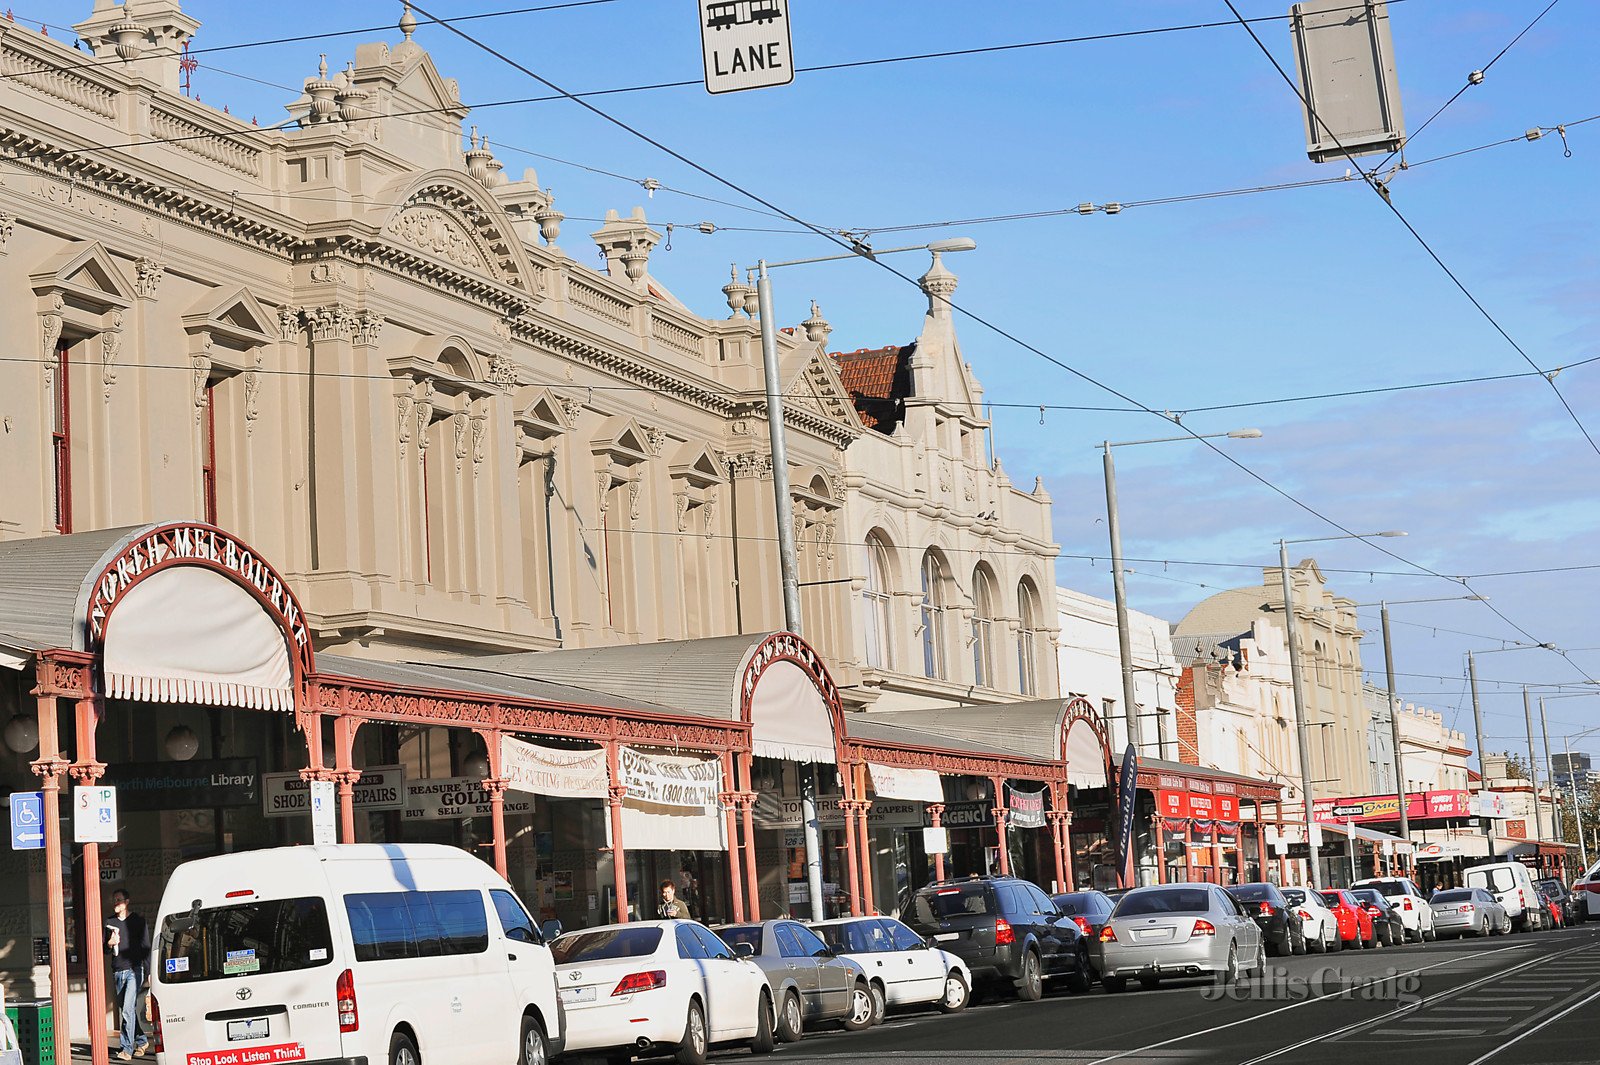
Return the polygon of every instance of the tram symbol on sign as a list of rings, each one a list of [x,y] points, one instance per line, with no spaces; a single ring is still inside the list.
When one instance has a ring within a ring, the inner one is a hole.
[[[750,23],[763,24],[782,18],[783,13],[777,0],[726,0],[710,4],[707,8],[707,29],[720,30]]]

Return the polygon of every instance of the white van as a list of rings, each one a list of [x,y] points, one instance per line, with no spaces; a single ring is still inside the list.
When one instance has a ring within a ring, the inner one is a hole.
[[[483,862],[456,848],[437,845],[327,845],[265,849],[192,861],[177,868],[168,882],[154,930],[151,1007],[161,1065],[539,1065],[561,1052],[566,1034],[556,995],[553,960],[531,918],[508,884]]]
[[[1502,905],[1518,931],[1529,931],[1535,929],[1538,911],[1537,892],[1527,865],[1515,861],[1473,866],[1466,869],[1464,875],[1464,886],[1468,888],[1481,888],[1489,891]]]

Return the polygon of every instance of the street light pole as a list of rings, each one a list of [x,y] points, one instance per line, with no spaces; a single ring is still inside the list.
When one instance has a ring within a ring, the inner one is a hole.
[[[1484,732],[1475,669],[1474,653],[1470,649],[1467,653],[1468,668],[1475,727],[1475,744],[1478,756],[1480,781],[1480,801],[1488,796],[1489,786],[1486,770],[1484,744]],[[1494,820],[1493,816],[1485,816],[1480,812],[1484,825],[1484,832],[1487,838],[1489,858],[1493,860],[1495,856],[1495,847]]]
[[[1398,716],[1399,709],[1395,689],[1395,676],[1390,627],[1389,611],[1387,602],[1380,602],[1382,636],[1385,662],[1387,695],[1389,707],[1396,791],[1398,801],[1400,834],[1403,840],[1411,840],[1407,808],[1408,800],[1403,766],[1402,745]]]
[[[1574,771],[1570,746],[1570,736],[1562,738],[1566,755],[1569,785],[1573,798],[1574,819],[1580,846],[1580,856],[1585,872],[1589,868],[1590,860],[1584,833],[1584,827],[1582,815],[1582,804],[1578,791],[1576,775]]]
[[[1104,482],[1107,505],[1107,524],[1110,547],[1122,690],[1123,711],[1128,741],[1138,751],[1141,745],[1135,689],[1135,669],[1132,662],[1131,641],[1120,530],[1120,520],[1114,461],[1112,451],[1116,447],[1161,443],[1184,442],[1225,437],[1236,439],[1255,439],[1262,435],[1259,429],[1248,428],[1215,433],[1199,434],[1120,442],[1105,441],[1102,445]],[[1161,731],[1158,724],[1157,754],[1161,755]]]
[[[757,289],[765,396],[767,410],[785,628],[800,635],[802,623],[797,562],[788,468],[783,397],[779,369],[775,319],[767,261],[758,262]],[[821,842],[816,804],[818,787],[815,763],[808,763],[799,771],[804,844],[811,919],[818,922],[826,918],[822,888]],[[968,238],[952,238],[925,245],[885,249],[875,255],[920,250],[939,252],[972,250],[977,245]],[[775,267],[874,256],[870,249],[846,254],[771,264]]]
[[[1310,877],[1313,890],[1321,890],[1321,881],[1313,804],[1312,775],[1303,686],[1292,583],[1290,573],[1286,540],[1280,539],[1279,544],[1281,582],[1285,613],[1285,625],[1292,685],[1298,747],[1301,772],[1301,785]]]
[[[1124,712],[1128,742],[1137,751],[1140,746],[1140,740],[1131,652],[1131,638],[1126,597],[1125,577],[1123,565],[1118,501],[1111,441],[1105,441],[1104,446],[1103,465],[1107,506],[1107,521],[1110,545]]]
[[[1542,824],[1541,803],[1541,795],[1534,752],[1531,711],[1531,699],[1528,687],[1524,684],[1523,691],[1529,772],[1533,788],[1533,799],[1536,840],[1544,839]]]

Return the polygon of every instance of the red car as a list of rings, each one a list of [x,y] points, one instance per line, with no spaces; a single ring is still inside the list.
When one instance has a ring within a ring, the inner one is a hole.
[[[1379,944],[1372,914],[1345,889],[1331,889],[1318,892],[1324,903],[1335,915],[1342,947],[1348,949],[1372,948]]]

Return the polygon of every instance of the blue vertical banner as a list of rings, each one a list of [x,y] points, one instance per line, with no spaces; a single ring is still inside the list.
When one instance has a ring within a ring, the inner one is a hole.
[[[1120,771],[1118,791],[1116,851],[1120,887],[1129,888],[1136,886],[1135,875],[1134,831],[1137,792],[1137,755],[1135,747],[1130,743],[1123,757]]]

